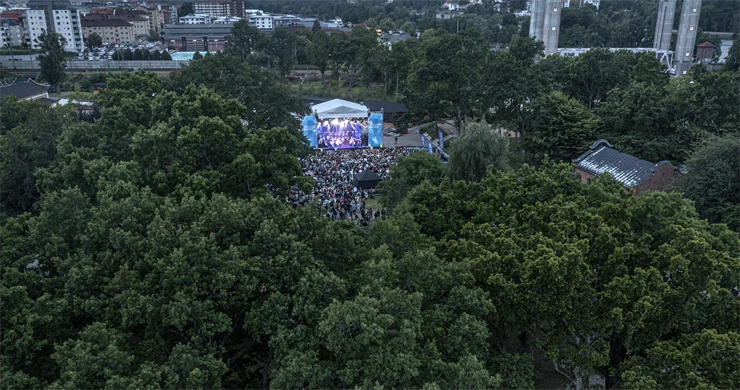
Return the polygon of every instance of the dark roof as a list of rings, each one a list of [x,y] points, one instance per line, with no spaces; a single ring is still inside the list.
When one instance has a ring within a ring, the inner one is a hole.
[[[18,99],[22,99],[48,92],[49,86],[38,84],[32,80],[20,82],[16,80],[12,83],[5,80],[0,87],[0,98],[12,96]]]
[[[705,48],[703,47],[711,48],[715,48],[715,45],[707,41],[698,45],[698,47]]]
[[[573,161],[576,164],[577,168],[594,175],[600,175],[604,173],[608,173],[612,176],[626,188],[632,188],[637,186],[646,180],[653,176],[653,172],[660,166],[664,164],[670,164],[670,162],[664,161],[655,164],[616,150],[607,141],[602,139],[595,142],[590,147],[588,151]]]
[[[384,101],[368,100],[363,103],[372,111],[381,111],[381,110],[385,113],[403,113],[407,112],[407,108],[404,104]]]
[[[50,104],[52,104],[56,103],[60,101],[60,99],[54,98],[40,98],[39,101]]]
[[[82,18],[81,23],[82,27],[105,27],[128,26],[132,26],[133,24],[127,21],[119,19],[109,19],[87,18]]]
[[[370,169],[366,169],[366,170],[356,176],[357,181],[378,181],[382,180],[379,175],[378,175],[373,171]]]

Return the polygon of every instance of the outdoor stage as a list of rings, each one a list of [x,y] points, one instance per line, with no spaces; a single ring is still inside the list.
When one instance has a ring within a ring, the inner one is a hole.
[[[303,133],[312,147],[319,149],[335,149],[373,147],[382,147],[384,142],[382,133],[383,121],[382,113],[371,113],[369,109],[363,105],[339,99],[334,99],[311,107],[312,114],[305,117],[302,122]]]

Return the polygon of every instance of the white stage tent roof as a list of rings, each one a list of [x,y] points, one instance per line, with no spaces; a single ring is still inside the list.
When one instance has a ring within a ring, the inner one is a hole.
[[[340,99],[334,99],[326,102],[315,105],[311,107],[312,111],[317,115],[319,119],[336,118],[366,118],[368,115],[368,109],[366,106],[352,102]]]

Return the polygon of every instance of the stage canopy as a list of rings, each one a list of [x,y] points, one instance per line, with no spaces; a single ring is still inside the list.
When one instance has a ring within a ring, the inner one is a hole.
[[[366,106],[352,102],[340,99],[335,99],[312,106],[312,111],[317,115],[319,119],[336,118],[367,118],[368,114],[368,109]]]
[[[370,169],[366,169],[365,171],[354,177],[354,182],[355,186],[364,189],[371,189],[375,187],[381,180],[380,176],[379,176],[374,172]]]

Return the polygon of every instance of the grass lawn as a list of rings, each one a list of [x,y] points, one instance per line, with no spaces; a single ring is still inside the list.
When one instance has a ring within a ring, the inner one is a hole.
[[[380,202],[380,198],[381,197],[377,196],[373,199],[371,198],[367,198],[366,201],[365,207],[367,208],[371,208],[374,210],[380,209],[381,207]]]

